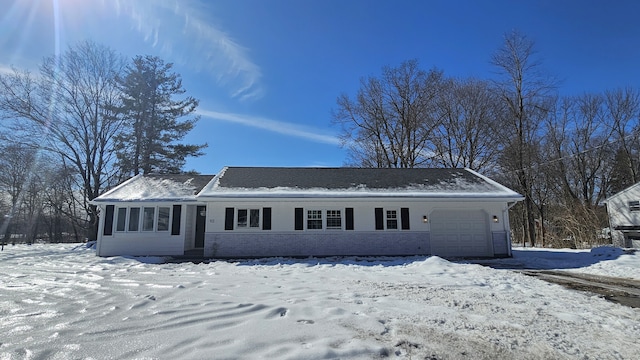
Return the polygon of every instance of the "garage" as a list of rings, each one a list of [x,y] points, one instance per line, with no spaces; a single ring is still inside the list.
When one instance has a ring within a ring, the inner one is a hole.
[[[431,254],[444,257],[475,256],[482,257],[489,256],[493,256],[488,226],[489,222],[488,214],[482,210],[435,210],[430,217],[431,235],[430,233],[431,245]]]

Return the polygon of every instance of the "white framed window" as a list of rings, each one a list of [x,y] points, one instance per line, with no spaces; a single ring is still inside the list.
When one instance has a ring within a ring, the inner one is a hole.
[[[307,210],[307,229],[312,230],[321,230],[322,228],[322,210]]]
[[[165,206],[161,206],[159,207],[129,207],[119,207],[116,211],[116,221],[115,223],[117,232],[137,232],[142,230],[147,232],[152,231],[169,231],[171,224],[171,216],[172,212],[171,207]]]
[[[327,210],[326,213],[326,229],[342,229],[342,221],[341,210]]]
[[[157,224],[157,231],[168,231],[169,229],[170,213],[170,208],[168,207],[158,207]]]
[[[305,230],[354,230],[354,223],[353,208],[335,209],[320,208],[312,209],[307,209],[299,207],[294,209],[294,230],[300,231]]]
[[[259,228],[260,226],[260,210],[258,209],[250,209],[249,212],[249,227],[252,228]]]
[[[386,215],[386,229],[390,230],[394,229],[398,229],[398,211],[396,210],[387,210],[385,211]]]
[[[126,229],[127,213],[127,209],[126,207],[124,208],[119,208],[117,209],[116,230],[118,232],[124,232]]]
[[[142,231],[152,231],[154,230],[155,208],[156,207],[144,207],[143,210],[143,222]]]
[[[237,228],[246,228],[247,226],[247,217],[248,219],[247,213],[248,215],[247,209],[238,209],[237,212]]]
[[[140,216],[140,208],[138,207],[133,207],[129,209],[128,226],[128,231],[135,232],[139,230]]]
[[[260,228],[260,209],[237,209],[237,217],[236,215],[237,220],[236,227],[239,229],[253,228],[254,229]]]
[[[629,208],[629,210],[633,212],[640,211],[640,201],[630,201],[628,202]]]

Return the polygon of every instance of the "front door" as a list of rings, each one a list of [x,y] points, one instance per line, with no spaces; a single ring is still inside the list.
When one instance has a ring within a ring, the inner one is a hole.
[[[206,221],[206,206],[197,206],[196,213],[196,217],[195,240],[195,248],[204,248],[205,227]]]

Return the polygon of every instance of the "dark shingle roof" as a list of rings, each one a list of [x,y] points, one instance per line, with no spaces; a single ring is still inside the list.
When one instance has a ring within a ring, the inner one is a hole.
[[[403,169],[393,168],[296,168],[261,167],[250,168],[246,167],[229,167],[220,179],[219,186],[226,188],[274,188],[285,187],[299,189],[323,188],[328,189],[347,189],[361,187],[372,189],[395,189],[418,185],[426,185],[455,184],[456,179],[462,179],[471,183],[483,183],[482,179],[462,169],[424,168]]]
[[[494,197],[520,199],[520,195],[505,187],[487,178],[467,169],[421,168],[406,169],[388,168],[348,168],[252,167],[228,167],[223,169],[213,182],[202,190],[199,197],[366,197],[386,196],[453,197],[457,196],[472,197]]]
[[[194,201],[207,198],[274,197],[296,198],[303,197],[329,198],[334,197],[425,197],[446,198],[453,197],[476,198],[496,198],[514,200],[521,200],[522,196],[507,188],[485,177],[467,169],[419,168],[414,169],[360,168],[226,167],[217,176],[209,175],[151,175],[137,176],[123,183],[95,199],[94,202],[145,201]]]

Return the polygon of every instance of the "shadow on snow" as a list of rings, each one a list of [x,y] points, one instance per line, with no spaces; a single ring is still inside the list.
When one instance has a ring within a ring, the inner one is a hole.
[[[496,269],[535,270],[584,268],[603,261],[614,260],[625,254],[633,254],[635,250],[629,250],[608,246],[604,246],[585,251],[536,248],[518,249],[513,249],[513,257],[492,259],[482,258],[446,258],[449,262],[464,264],[476,264],[490,267]],[[403,266],[415,263],[423,262],[432,256],[329,256],[327,257],[306,257],[302,258],[288,257],[277,257],[242,259],[191,259],[186,261],[207,263],[221,261],[232,263],[242,266],[252,266],[256,265],[267,266],[288,265],[325,266],[346,265],[369,266],[381,266],[388,267]],[[181,262],[180,259],[168,259],[167,262]],[[141,257],[139,261],[146,262]]]
[[[636,251],[632,249],[625,249],[609,246],[595,247],[589,251],[582,251],[555,249],[532,248],[522,249],[513,249],[513,257],[509,258],[497,259],[470,260],[468,262],[486,266],[496,269],[533,270],[568,269],[573,269],[587,267],[605,261],[614,260],[625,254],[632,254]]]

